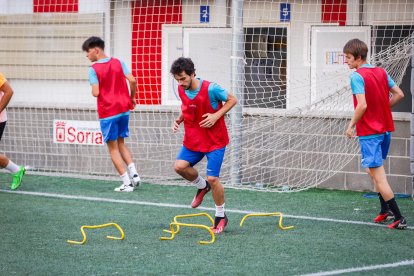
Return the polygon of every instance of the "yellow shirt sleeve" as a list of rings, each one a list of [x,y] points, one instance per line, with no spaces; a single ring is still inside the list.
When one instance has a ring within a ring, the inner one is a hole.
[[[4,86],[3,85],[7,80],[3,74],[1,72],[0,75],[0,87]]]

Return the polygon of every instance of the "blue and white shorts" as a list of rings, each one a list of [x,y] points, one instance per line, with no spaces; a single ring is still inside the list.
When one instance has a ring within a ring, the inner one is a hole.
[[[207,158],[207,170],[206,175],[208,176],[219,177],[222,163],[224,158],[225,147],[205,153],[206,152],[198,152],[190,150],[183,145],[176,159],[179,160],[183,160],[189,162],[191,166],[195,166],[205,155]]]
[[[387,132],[387,133],[382,134],[372,137],[360,137],[359,142],[360,140],[361,154],[361,166],[365,168],[374,168],[382,166],[384,161],[387,157],[390,145],[391,139],[391,133]]]
[[[129,120],[129,113],[131,112],[126,112],[121,114],[120,114],[110,117],[102,119],[100,119],[100,125],[103,136],[104,142],[106,143],[109,141],[113,141],[118,139],[118,137],[122,137],[125,138],[129,136],[129,126],[128,128]]]

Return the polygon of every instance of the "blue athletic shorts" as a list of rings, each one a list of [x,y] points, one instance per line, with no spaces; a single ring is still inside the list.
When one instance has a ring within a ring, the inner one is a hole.
[[[382,166],[384,161],[387,157],[390,145],[391,139],[391,133],[387,133],[383,134],[370,138],[359,138],[361,150],[361,166],[365,168],[374,168]]]
[[[198,152],[190,150],[183,145],[176,159],[179,160],[183,160],[189,162],[191,166],[195,166],[205,155],[207,158],[207,170],[206,175],[208,176],[219,177],[222,163],[224,158],[225,149],[226,147],[209,152],[205,153],[206,152]]]
[[[100,120],[100,125],[103,136],[104,142],[113,141],[118,139],[118,137],[122,137],[125,138],[129,136],[129,130],[128,126],[129,122],[129,112],[127,112],[118,115],[103,119]]]

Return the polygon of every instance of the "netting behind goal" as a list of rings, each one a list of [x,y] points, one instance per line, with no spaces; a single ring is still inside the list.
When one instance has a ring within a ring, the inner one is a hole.
[[[299,191],[322,183],[341,170],[358,152],[357,140],[345,138],[344,132],[353,109],[349,80],[350,71],[344,62],[342,47],[350,38],[360,38],[369,45],[371,63],[383,66],[397,83],[401,82],[411,57],[414,10],[414,2],[402,0],[368,0],[359,5],[357,1],[325,0],[294,1],[258,0],[233,1],[223,0],[183,0],[137,1],[119,0],[24,1],[18,5],[13,0],[7,0],[6,9],[0,15],[0,71],[6,75],[16,92],[8,110],[9,121],[2,141],[2,150],[18,163],[30,166],[33,173],[87,177],[116,177],[116,173],[99,133],[95,100],[91,95],[87,75],[89,63],[81,49],[82,42],[90,36],[101,36],[106,42],[106,54],[122,59],[129,66],[137,81],[137,106],[130,118],[130,137],[127,141],[144,182],[174,184],[186,184],[172,169],[176,155],[182,144],[183,128],[176,134],[172,134],[171,125],[180,112],[177,84],[168,71],[172,63],[179,56],[191,57],[195,64],[197,77],[218,83],[235,94],[240,102],[226,118],[231,139],[222,168],[221,178],[227,187],[276,191]],[[202,161],[197,167],[204,176],[206,162]]]

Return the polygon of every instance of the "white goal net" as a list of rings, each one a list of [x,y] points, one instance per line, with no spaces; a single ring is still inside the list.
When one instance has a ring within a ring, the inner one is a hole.
[[[348,139],[343,135],[353,109],[349,80],[350,71],[344,62],[342,48],[349,39],[360,38],[369,45],[369,62],[385,68],[399,85],[402,81],[411,57],[413,43],[410,37],[414,29],[414,2],[405,0],[293,0],[289,1],[261,0],[232,1],[228,0],[49,0],[0,0],[0,70],[8,79],[15,93],[8,109],[9,120],[2,142],[2,149],[13,161],[32,167],[32,173],[82,177],[115,177],[116,173],[106,148],[100,139],[95,100],[88,82],[88,67],[90,63],[81,49],[82,42],[90,36],[100,36],[106,41],[106,54],[123,60],[137,79],[137,107],[130,115],[130,136],[127,140],[144,183],[187,184],[174,171],[172,166],[182,143],[183,129],[174,135],[170,126],[181,110],[176,84],[169,72],[172,62],[180,56],[191,57],[195,64],[197,77],[217,83],[237,96],[239,103],[226,117],[231,141],[227,149],[220,177],[227,187],[273,191],[297,191],[317,186],[342,170],[359,153],[356,139]],[[197,167],[204,176],[206,163],[202,162]]]

